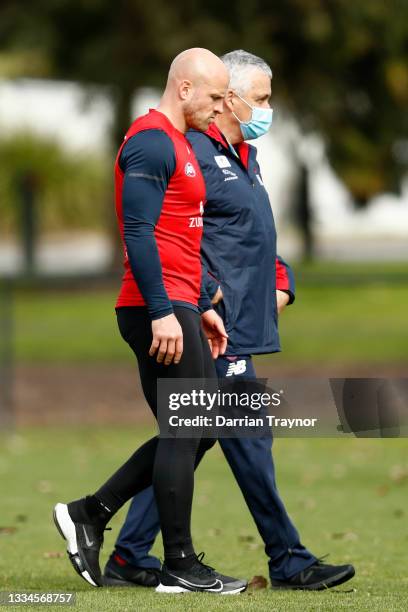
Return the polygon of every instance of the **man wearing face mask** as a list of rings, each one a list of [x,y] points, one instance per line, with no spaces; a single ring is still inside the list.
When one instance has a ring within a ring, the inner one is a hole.
[[[230,88],[224,104],[224,110],[204,134],[192,129],[187,134],[205,179],[207,200],[204,217],[204,229],[201,249],[207,294],[224,321],[228,336],[227,352],[215,360],[218,377],[232,379],[255,378],[251,355],[280,351],[277,321],[279,312],[294,299],[294,282],[290,269],[276,254],[276,233],[270,204],[256,159],[256,149],[244,141],[259,137],[268,131],[272,122],[272,110],[269,105],[272,73],[268,65],[260,58],[239,49],[221,57],[230,74]],[[301,544],[298,532],[289,518],[276,487],[274,465],[271,451],[272,436],[258,438],[231,438],[218,440],[239,485],[265,545],[265,551],[269,558],[269,574],[274,588],[321,590],[343,583],[355,574],[352,565],[335,566],[322,563]],[[113,552],[105,569],[105,580],[108,585],[138,585],[153,586],[159,582],[160,561],[148,553],[159,530],[159,521],[153,494],[150,487],[135,497]]]

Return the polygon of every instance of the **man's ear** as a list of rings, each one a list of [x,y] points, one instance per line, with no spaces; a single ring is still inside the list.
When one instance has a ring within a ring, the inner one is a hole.
[[[226,94],[225,97],[224,102],[227,107],[230,111],[232,111],[234,106],[233,100],[234,96],[234,93],[232,89],[228,89]]]
[[[193,87],[192,82],[188,80],[185,79],[180,83],[179,88],[179,93],[180,97],[182,100],[186,100],[190,97]]]

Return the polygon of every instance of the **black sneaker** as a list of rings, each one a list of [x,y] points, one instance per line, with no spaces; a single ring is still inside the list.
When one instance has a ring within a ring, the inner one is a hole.
[[[99,553],[103,543],[103,535],[104,529],[98,525],[91,523],[84,523],[74,522],[69,513],[69,505],[59,503],[55,506],[53,515],[55,524],[60,534],[67,541],[67,552],[70,560],[76,572],[85,580],[94,587],[98,587],[103,586],[103,582],[99,562]]]
[[[160,579],[160,583],[156,589],[156,593],[165,593],[174,594],[188,592],[207,592],[224,595],[239,594],[247,588],[247,582],[220,574],[211,567],[202,563],[204,553],[201,553],[196,559],[192,567],[187,570],[170,570],[163,563]]]
[[[272,588],[292,589],[299,590],[323,590],[337,586],[351,579],[355,574],[355,568],[351,565],[337,565],[339,566],[325,564],[318,560],[312,565],[306,568],[294,576],[284,581],[271,579]]]
[[[104,586],[125,587],[145,586],[146,587],[155,587],[159,585],[161,572],[159,569],[138,567],[126,562],[122,557],[113,551],[105,567],[103,582]]]

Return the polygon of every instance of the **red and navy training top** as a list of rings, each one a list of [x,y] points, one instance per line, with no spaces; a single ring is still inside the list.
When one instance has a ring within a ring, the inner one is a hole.
[[[206,195],[204,180],[192,148],[182,132],[176,129],[165,115],[154,109],[147,114],[139,118],[131,125],[119,150],[115,164],[115,189],[116,211],[124,249],[124,263],[125,271],[116,307],[147,305],[151,318],[160,318],[172,312],[172,304],[179,303],[197,307],[200,295],[201,275],[200,248],[203,224],[202,219]]]

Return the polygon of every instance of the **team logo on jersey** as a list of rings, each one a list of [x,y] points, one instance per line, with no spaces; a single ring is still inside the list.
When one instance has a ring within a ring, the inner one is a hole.
[[[245,373],[246,369],[246,360],[242,359],[244,360],[239,360],[235,362],[230,363],[227,370],[226,377],[229,377],[235,375],[239,375]]]
[[[228,159],[225,155],[220,155],[218,156],[214,156],[214,159],[218,166],[218,167],[222,168],[226,168],[231,166],[231,165]]]
[[[196,176],[196,172],[194,167],[191,162],[187,162],[185,166],[185,174],[189,177],[194,177]]]

